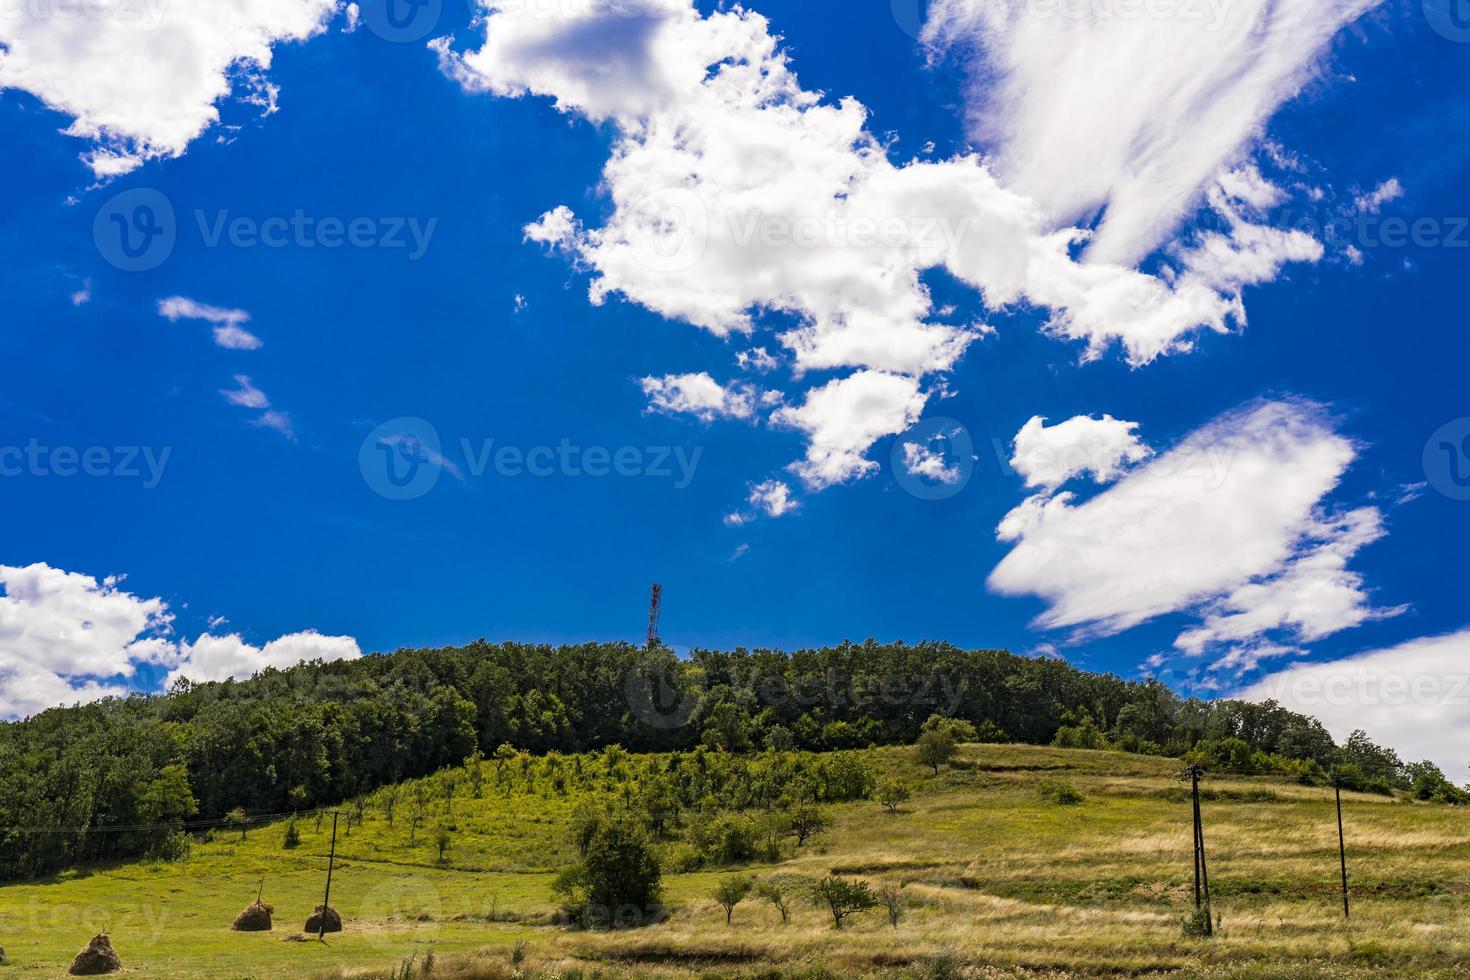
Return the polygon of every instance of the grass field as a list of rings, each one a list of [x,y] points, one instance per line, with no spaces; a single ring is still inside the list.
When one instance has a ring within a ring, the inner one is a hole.
[[[905,883],[910,909],[895,930],[880,909],[857,917],[840,933],[816,907],[799,907],[785,928],[773,908],[750,900],[736,908],[733,928],[709,895],[721,871],[665,875],[668,921],[639,931],[577,932],[554,925],[553,872],[572,860],[569,802],[554,795],[493,793],[454,800],[454,845],[439,865],[430,830],[411,831],[401,814],[392,829],[378,811],[340,838],[332,903],[346,918],[347,930],[324,943],[291,940],[321,896],[331,821],[301,820],[302,845],[285,851],[281,823],[197,845],[187,862],[94,868],[46,882],[0,887],[0,942],[11,959],[0,976],[58,977],[93,933],[108,929],[130,975],[165,978],[278,978],[312,976],[381,976],[410,956],[433,953],[438,977],[823,976],[889,976],[1464,977],[1470,972],[1470,815],[1461,810],[1351,793],[1345,799],[1354,918],[1343,923],[1332,792],[1265,778],[1209,780],[1204,810],[1213,894],[1223,926],[1213,940],[1184,939],[1180,924],[1192,905],[1190,806],[1174,760],[1120,754],[1015,746],[968,746],[956,766],[931,776],[902,748],[864,753],[880,768],[913,780],[916,796],[895,815],[873,802],[835,806],[833,828],[782,863],[745,869],[758,876],[846,874]],[[232,917],[253,899],[262,880],[277,921],[270,934],[230,932]],[[1083,803],[1061,806],[1039,792],[1046,781],[1063,781],[1081,792]]]

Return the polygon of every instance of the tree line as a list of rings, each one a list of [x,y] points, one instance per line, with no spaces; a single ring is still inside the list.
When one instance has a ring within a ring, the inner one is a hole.
[[[686,658],[624,644],[540,645],[476,642],[462,647],[407,650],[355,660],[266,670],[250,680],[200,684],[181,681],[163,696],[138,695],[49,710],[26,721],[0,724],[0,880],[39,876],[85,862],[136,857],[164,848],[192,820],[222,821],[227,814],[281,814],[333,805],[506,748],[533,754],[585,752],[618,745],[629,752],[834,750],[914,742],[935,713],[966,722],[980,741],[1087,745],[1174,756],[1242,742],[1253,756],[1331,767],[1350,749],[1365,780],[1438,792],[1431,775],[1360,737],[1340,749],[1319,722],[1275,705],[1182,698],[1160,683],[1084,672],[1059,659],[1021,657],[999,650],[965,650],[943,643],[881,643],[870,641],[787,653],[773,650],[695,651]]]

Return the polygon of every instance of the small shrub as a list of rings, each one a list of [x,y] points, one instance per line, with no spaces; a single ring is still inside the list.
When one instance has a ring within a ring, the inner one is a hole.
[[[191,856],[193,842],[189,835],[179,831],[175,831],[168,834],[154,846],[151,856],[156,860],[163,862],[179,862],[187,860]]]
[[[295,821],[293,819],[287,826],[282,846],[286,849],[294,849],[300,846],[301,841],[300,834]]]
[[[1041,797],[1059,805],[1076,805],[1082,803],[1085,798],[1078,790],[1066,783],[1055,781],[1045,781],[1038,788]]]
[[[1185,938],[1204,938],[1210,936],[1210,927],[1211,923],[1210,910],[1206,907],[1191,912],[1184,920],[1182,926],[1182,932]]]

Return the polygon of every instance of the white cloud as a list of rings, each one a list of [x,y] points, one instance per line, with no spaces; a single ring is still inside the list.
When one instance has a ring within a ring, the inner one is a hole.
[[[999,527],[999,537],[1015,546],[990,575],[989,586],[1002,595],[1039,595],[1050,604],[1037,623],[1046,628],[1076,627],[1094,635],[1119,632],[1168,613],[1188,612],[1203,616],[1203,624],[1180,635],[1179,647],[1195,654],[1214,644],[1244,641],[1280,628],[1301,641],[1358,625],[1371,614],[1360,577],[1345,570],[1348,559],[1382,534],[1379,513],[1369,507],[1334,517],[1323,504],[1357,454],[1357,446],[1335,431],[1323,407],[1300,401],[1262,401],[1224,415],[1184,438],[1178,445],[1129,471],[1112,486],[1080,504],[1072,492],[1034,495],[1010,513]]]
[[[289,414],[272,408],[270,400],[263,391],[254,385],[250,376],[238,374],[233,377],[237,387],[233,389],[223,389],[219,392],[230,404],[252,410],[259,410],[261,414],[251,421],[253,425],[274,430],[293,442],[297,439]]]
[[[1464,782],[1467,757],[1465,748],[1470,738],[1470,628],[1442,636],[1415,639],[1387,649],[1380,649],[1332,662],[1295,664],[1246,688],[1237,696],[1253,701],[1274,700],[1286,707],[1318,718],[1339,741],[1358,728],[1368,731],[1375,740],[1394,748],[1406,761],[1428,759],[1438,764],[1452,781]]]
[[[250,315],[246,310],[223,308],[201,303],[183,296],[173,296],[158,301],[158,313],[173,323],[181,319],[192,319],[205,321],[213,326],[213,339],[218,347],[235,350],[254,350],[262,347],[262,341],[241,326],[250,320]]]
[[[796,510],[800,506],[792,494],[791,487],[782,480],[771,479],[752,486],[747,501],[749,509],[732,513],[725,517],[725,523],[732,526],[742,526],[761,517],[778,518]]]
[[[644,393],[649,399],[649,410],[671,414],[690,414],[706,422],[722,417],[748,419],[755,413],[756,395],[746,386],[723,387],[705,372],[642,378],[639,383]]]
[[[949,465],[943,450],[913,442],[903,442],[902,447],[902,461],[907,472],[933,482],[949,485],[957,484],[963,477],[959,464]]]
[[[754,486],[748,501],[768,517],[780,517],[796,509],[798,505],[792,497],[789,485],[779,480],[769,480]]]
[[[1038,203],[1050,223],[1060,227],[1104,215],[1087,253],[1091,261],[1132,265],[1158,246],[1199,203],[1209,183],[1257,145],[1272,114],[1310,82],[1338,30],[1380,4],[1382,0],[1237,0],[1225,4],[1183,0],[1158,4],[1061,3],[1040,5],[1022,0],[933,0],[924,37],[935,49],[975,56],[971,119],[974,135],[995,152],[997,172],[1007,185]]]
[[[1098,483],[1112,482],[1127,465],[1139,462],[1148,457],[1151,451],[1136,436],[1137,423],[1117,420],[1109,414],[1099,419],[1081,415],[1049,427],[1041,416],[1034,417],[1016,434],[1011,465],[1024,479],[1027,487],[1052,490],[1074,478],[1089,472]]]
[[[258,426],[270,429],[279,433],[294,442],[296,438],[294,427],[289,414],[274,410],[266,410],[252,423]]]
[[[767,373],[779,366],[779,361],[762,346],[738,352],[736,356],[737,363],[741,369],[761,373]]]
[[[1228,331],[1243,321],[1240,287],[1272,278],[1284,262],[1313,258],[1311,238],[1267,231],[1243,218],[1156,277],[1121,264],[1077,261],[1073,253],[1088,233],[1054,222],[1036,202],[999,182],[979,155],[895,165],[884,143],[867,131],[867,109],[851,98],[833,103],[800,85],[763,16],[740,8],[701,16],[689,0],[632,0],[612,6],[587,0],[546,8],[484,0],[484,34],[478,49],[456,54],[446,37],[432,42],[445,72],[473,91],[550,97],[561,110],[611,124],[615,137],[601,183],[613,206],[602,227],[588,227],[565,205],[554,206],[523,230],[527,239],[562,251],[591,274],[590,299],[599,304],[615,295],[722,336],[753,331],[758,314],[790,314],[797,323],[779,336],[797,374],[834,369],[912,379],[906,402],[926,398],[921,380],[951,370],[982,330],[939,323],[922,274],[940,267],[977,291],[992,310],[1028,304],[1048,310],[1047,331],[1085,344],[1091,357],[1119,342],[1136,365],[1185,348],[1199,330]],[[838,441],[837,449],[812,447],[800,474],[815,489],[875,470],[861,455],[877,435]],[[1228,175],[1233,191],[1217,198],[1266,201],[1264,183],[1243,170]],[[852,424],[880,435],[892,433],[891,416]],[[801,424],[806,432],[831,432],[832,426]]]
[[[873,371],[862,371],[810,391],[801,407],[783,407],[772,415],[772,422],[804,431],[810,442],[805,459],[789,467],[811,489],[816,490],[853,480],[877,470],[878,464],[864,456],[869,448],[882,437],[902,433],[918,421],[927,399],[914,378]]]
[[[237,82],[248,101],[271,103],[263,73],[271,67],[273,44],[306,39],[320,32],[337,9],[335,0],[191,0],[180,4],[156,0],[102,0],[94,3],[19,3],[0,22],[0,88],[25,89],[50,107],[74,118],[65,133],[91,141],[93,149],[83,157],[100,179],[129,172],[150,158],[176,156],[219,118],[217,103],[229,95]]]
[[[1355,209],[1361,214],[1376,214],[1382,209],[1383,205],[1404,197],[1405,190],[1397,178],[1391,178],[1382,183],[1371,192],[1359,195],[1355,198]]]
[[[258,648],[246,642],[236,633],[224,636],[202,635],[192,643],[181,643],[179,666],[168,675],[165,688],[180,677],[196,682],[222,681],[228,679],[246,679],[269,667],[284,669],[303,662],[353,660],[363,656],[354,638],[325,636],[312,630],[282,636]]]
[[[260,650],[239,643],[238,655],[224,658],[218,645],[239,639],[202,636],[193,644],[179,644],[170,638],[174,617],[167,604],[160,598],[142,598],[123,590],[120,577],[96,578],[39,563],[24,567],[0,566],[0,713],[0,717],[26,717],[53,706],[125,695],[141,664],[158,665],[189,676],[218,675],[228,665],[231,676],[245,677],[267,665],[285,666],[306,658],[344,659],[361,655],[354,641],[307,632],[280,638]]]
[[[1386,536],[1381,513],[1376,508],[1366,507],[1349,512],[1336,521],[1319,521],[1306,529],[1299,554],[1290,560],[1277,575],[1241,586],[1209,607],[1203,623],[1182,633],[1175,642],[1176,649],[1196,654],[1216,645],[1243,641],[1277,630],[1289,630],[1299,642],[1311,642],[1374,619],[1397,614],[1403,609],[1377,610],[1370,603],[1362,576],[1346,567],[1359,550]]]
[[[270,405],[269,399],[261,390],[254,386],[250,377],[246,375],[241,374],[233,376],[237,387],[232,390],[221,390],[221,395],[231,404],[241,407],[252,409],[267,409]]]

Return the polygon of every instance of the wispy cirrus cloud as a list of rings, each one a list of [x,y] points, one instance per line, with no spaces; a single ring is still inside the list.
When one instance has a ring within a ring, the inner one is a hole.
[[[198,320],[211,324],[213,340],[218,347],[233,350],[256,350],[263,346],[262,341],[243,327],[251,318],[248,311],[214,306],[181,296],[171,296],[158,301],[158,314],[173,323],[182,320]]]

